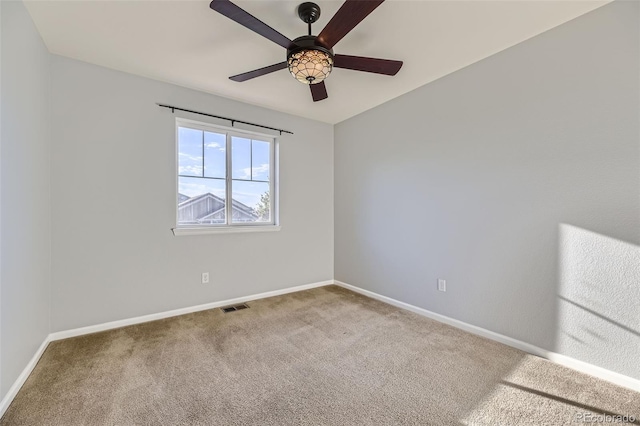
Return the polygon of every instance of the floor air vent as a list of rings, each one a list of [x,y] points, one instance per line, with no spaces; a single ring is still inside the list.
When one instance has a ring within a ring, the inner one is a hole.
[[[238,304],[240,305],[235,305],[221,308],[221,309],[224,313],[228,313],[249,308],[249,306],[245,304]]]

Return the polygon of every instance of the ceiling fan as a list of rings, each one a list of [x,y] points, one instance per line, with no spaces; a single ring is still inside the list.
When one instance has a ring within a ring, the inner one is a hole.
[[[308,25],[308,34],[291,40],[228,0],[214,0],[209,4],[212,9],[287,49],[286,61],[229,77],[234,81],[241,82],[287,68],[297,80],[310,86],[313,102],[328,98],[324,80],[330,73],[334,67],[394,76],[403,65],[402,61],[334,54],[332,48],[337,43],[385,0],[346,0],[322,31],[315,37],[311,32],[311,26],[320,16],[320,6],[309,1],[298,5],[298,17]]]

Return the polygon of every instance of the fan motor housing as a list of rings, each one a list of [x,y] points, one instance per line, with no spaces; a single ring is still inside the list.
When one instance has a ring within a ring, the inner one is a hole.
[[[323,46],[316,41],[316,36],[310,35],[299,37],[293,40],[292,43],[287,50],[287,61],[291,55],[297,52],[304,50],[318,50],[327,53],[333,60],[334,56],[333,49],[328,49]]]

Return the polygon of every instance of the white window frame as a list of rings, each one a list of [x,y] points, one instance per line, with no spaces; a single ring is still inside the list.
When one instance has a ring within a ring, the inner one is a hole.
[[[175,236],[221,233],[248,232],[259,232],[280,231],[278,217],[278,165],[277,161],[278,151],[278,142],[276,137],[272,135],[202,122],[177,117],[175,121],[175,168],[174,172],[175,180],[175,226],[172,230]],[[225,187],[226,196],[225,203],[226,224],[179,225],[178,221],[179,175],[179,127],[209,132],[224,134],[226,139],[226,164]],[[270,146],[269,192],[270,198],[271,222],[246,222],[232,223],[232,202],[228,202],[232,194],[232,137],[246,138],[269,142]]]

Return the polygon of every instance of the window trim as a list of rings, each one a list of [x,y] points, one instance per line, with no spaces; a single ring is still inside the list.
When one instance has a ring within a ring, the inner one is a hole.
[[[182,118],[176,116],[175,123],[175,166],[174,170],[175,188],[175,214],[174,221],[175,227],[171,229],[175,236],[223,233],[248,232],[266,232],[277,231],[281,229],[279,222],[278,183],[278,176],[279,168],[277,163],[278,149],[278,139],[273,135]],[[225,217],[228,223],[222,224],[191,225],[181,226],[178,223],[179,187],[179,127],[192,128],[190,129],[224,134],[226,139],[226,148],[225,152],[226,162],[225,187],[226,198],[230,198],[232,193],[233,178],[231,141],[233,137],[255,139],[269,142],[270,150],[269,154],[270,166],[270,174],[269,185],[271,222],[246,222],[232,223],[232,203],[225,202]]]
[[[203,235],[210,234],[244,233],[249,232],[274,232],[282,230],[280,225],[273,225],[251,226],[247,227],[243,226],[233,226],[219,225],[221,226],[199,227],[190,227],[172,228],[173,235],[178,236]]]

